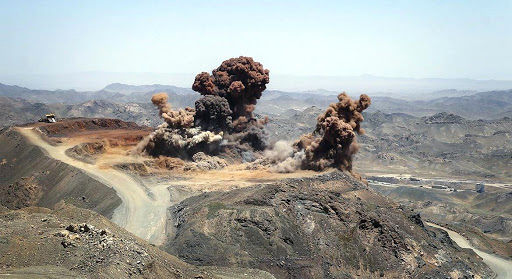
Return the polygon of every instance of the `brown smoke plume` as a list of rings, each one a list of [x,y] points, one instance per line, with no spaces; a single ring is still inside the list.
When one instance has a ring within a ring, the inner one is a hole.
[[[253,60],[251,57],[242,56],[223,61],[217,69],[213,70],[211,75],[205,71],[196,76],[192,89],[205,96],[196,102],[196,110],[195,123],[206,129],[216,131],[220,130],[226,132],[226,139],[231,142],[237,142],[243,144],[247,144],[252,148],[258,150],[264,150],[267,144],[267,137],[263,129],[264,124],[269,120],[265,119],[257,119],[252,116],[257,102],[269,81],[269,70],[263,68],[262,64]]]
[[[160,116],[166,121],[160,126],[137,146],[137,151],[151,155],[156,157],[162,155],[186,159],[190,159],[196,153],[201,151],[209,153],[217,153],[222,140],[222,132],[217,133],[210,131],[201,129],[201,127],[194,127],[194,119],[196,112],[193,108],[188,108],[177,110],[172,110],[166,93],[159,93],[152,96],[151,100],[154,105],[158,107]]]
[[[345,93],[338,94],[338,102],[331,104],[323,114],[318,117],[316,129],[313,133],[304,135],[294,144],[297,152],[304,152],[301,167],[305,169],[322,170],[328,167],[335,167],[339,169],[352,171],[352,157],[359,150],[356,140],[356,134],[363,134],[364,132],[360,125],[363,120],[362,111],[366,109],[371,103],[371,98],[363,93],[358,100],[353,100]]]
[[[151,100],[154,105],[158,107],[160,116],[165,120],[151,135],[138,145],[137,149],[153,156],[165,155],[190,160],[196,153],[201,152],[208,155],[225,154],[235,154],[241,158],[247,153],[256,150],[264,150],[267,144],[267,136],[263,128],[268,119],[257,119],[252,115],[257,102],[269,81],[269,72],[259,62],[255,62],[251,57],[242,57],[228,59],[210,74],[203,72],[196,76],[192,89],[204,96],[195,102],[195,109],[187,108],[173,111],[168,101],[168,96],[164,93],[154,94]]]
[[[233,122],[239,118],[244,117],[248,120],[252,119],[252,113],[259,98],[269,82],[269,70],[263,68],[262,64],[253,60],[251,57],[241,56],[237,58],[232,58],[224,61],[217,69],[213,70],[211,75],[206,72],[202,72],[196,76],[192,89],[203,95],[216,95],[224,98],[228,101],[232,114]]]
[[[193,126],[194,120],[195,110],[189,107],[175,111],[171,109],[171,106],[168,102],[168,95],[165,93],[157,93],[152,96],[151,100],[154,105],[158,107],[159,111],[159,114],[171,128],[189,128]]]

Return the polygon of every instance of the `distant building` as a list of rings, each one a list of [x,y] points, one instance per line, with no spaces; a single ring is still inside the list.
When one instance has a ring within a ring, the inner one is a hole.
[[[484,193],[485,191],[485,185],[482,183],[477,183],[475,186],[475,191],[478,193]]]

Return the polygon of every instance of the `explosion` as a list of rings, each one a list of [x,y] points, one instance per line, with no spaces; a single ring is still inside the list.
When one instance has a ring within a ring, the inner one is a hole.
[[[172,110],[166,93],[153,94],[152,103],[159,109],[159,113],[165,122],[156,129],[140,146],[139,150],[156,157],[162,155],[191,160],[196,153],[201,152],[212,155],[216,155],[220,153],[229,154],[240,158],[247,157],[244,153],[265,149],[267,145],[267,137],[263,127],[267,119],[257,119],[252,115],[257,102],[269,81],[269,71],[249,57],[242,57],[228,59],[210,74],[203,72],[197,75],[193,84],[192,89],[204,96],[195,102],[195,109],[189,107],[178,110]]]
[[[338,102],[331,104],[323,114],[318,117],[315,132],[304,135],[294,144],[297,153],[304,153],[301,157],[301,168],[316,170],[322,170],[328,167],[334,167],[343,170],[352,171],[352,160],[353,156],[359,149],[356,139],[356,134],[363,134],[364,132],[360,125],[363,120],[362,111],[368,108],[371,103],[370,97],[363,93],[358,100],[353,100],[345,93],[338,94]]]
[[[262,64],[256,62],[250,57],[241,57],[237,58],[232,58],[225,61],[216,69],[212,71],[212,76],[206,72],[199,73],[195,79],[192,89],[205,96],[210,95],[218,96],[226,99],[232,112],[232,120],[236,121],[243,116],[244,122],[253,119],[252,113],[259,98],[269,82],[269,70],[263,68]]]
[[[267,137],[263,129],[263,125],[269,120],[265,119],[256,119],[253,114],[257,101],[261,96],[266,87],[269,82],[269,70],[263,68],[262,64],[253,60],[251,57],[242,57],[227,59],[217,69],[213,70],[211,75],[205,71],[196,76],[192,89],[200,93],[204,97],[196,102],[196,124],[208,130],[221,130],[227,133],[226,139],[232,143],[246,144],[250,147],[245,149],[265,150],[267,144]]]
[[[195,102],[195,108],[172,110],[166,93],[153,94],[151,101],[159,110],[159,114],[165,120],[145,141],[141,142],[139,150],[156,157],[163,156],[176,157],[197,163],[203,169],[222,167],[226,164],[209,155],[221,155],[227,159],[251,161],[258,165],[271,164],[270,170],[278,172],[291,172],[297,169],[307,169],[319,171],[331,167],[352,172],[352,157],[358,150],[356,135],[365,133],[360,124],[363,120],[362,112],[371,104],[370,98],[364,94],[357,100],[353,100],[345,93],[338,94],[338,102],[330,105],[325,112],[318,117],[315,131],[304,135],[292,145],[285,142],[277,142],[272,149],[267,150],[267,136],[264,130],[264,125],[269,119],[255,119],[253,112],[258,101],[269,82],[269,71],[251,57],[242,57],[228,59],[210,74],[204,71],[196,76],[192,89],[203,96]]]
[[[270,171],[284,173],[293,172],[299,169],[305,169],[319,171],[332,167],[351,172],[356,177],[360,177],[352,171],[352,160],[353,156],[358,150],[358,146],[356,140],[356,134],[363,134],[364,130],[360,127],[363,120],[362,111],[368,108],[371,103],[370,98],[363,93],[358,100],[352,100],[345,92],[338,95],[338,102],[330,104],[326,111],[322,114],[318,116],[315,130],[311,133],[303,135],[295,143],[291,144],[285,141],[279,141],[275,143],[273,147],[264,152],[264,157],[256,161],[247,167],[249,169],[258,169],[264,166],[268,166]]]
[[[152,96],[151,100],[154,105],[158,107],[159,111],[159,114],[171,128],[190,128],[194,122],[194,117],[195,111],[189,107],[175,111],[172,110],[170,105],[168,102],[168,97],[166,93],[159,93]]]

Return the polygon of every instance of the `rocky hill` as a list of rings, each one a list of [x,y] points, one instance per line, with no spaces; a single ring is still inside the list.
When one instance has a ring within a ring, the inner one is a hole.
[[[50,208],[62,200],[80,207],[96,211],[110,218],[114,211],[121,203],[120,198],[116,195],[115,191],[76,168],[46,156],[42,150],[31,144],[15,130],[10,128],[0,131],[0,175],[0,205],[13,209],[17,209],[28,206],[40,206]]]
[[[0,209],[0,270],[0,278],[215,278],[215,277],[168,254],[132,235],[125,230],[115,225],[99,214],[86,210],[60,203],[55,210],[37,207],[31,207],[15,210]]]
[[[150,126],[156,126],[162,124],[157,111],[151,103],[115,103],[104,100],[93,100],[78,104],[53,104],[35,103],[20,99],[16,99],[4,97],[0,97],[0,108],[4,113],[0,114],[0,122],[3,127],[35,122],[47,113],[52,112],[56,114],[57,118],[85,117],[92,118],[98,117],[115,118],[138,123],[139,125]]]
[[[400,113],[389,114],[381,112],[364,113],[365,120],[362,125],[366,133],[358,138],[361,148],[357,156],[355,167],[362,171],[385,170],[389,171],[413,173],[422,171],[455,176],[489,177],[512,177],[511,170],[508,166],[512,163],[512,145],[508,144],[512,135],[512,118],[507,117],[495,120],[469,120],[457,115],[444,112],[425,117],[418,117]],[[315,106],[303,111],[297,110],[289,110],[280,115],[271,115],[267,130],[273,141],[280,139],[295,141],[300,135],[313,130],[316,124],[316,116],[322,111]]]
[[[169,237],[164,249],[195,265],[213,265],[245,267],[255,267],[268,271],[278,278],[457,278],[480,276],[487,279],[492,273],[474,253],[459,248],[453,244],[444,232],[436,229],[427,229],[418,215],[377,194],[351,176],[340,172],[334,172],[312,178],[294,179],[225,192],[212,192],[189,198],[170,210],[177,231]]]
[[[476,177],[512,177],[511,169],[505,166],[512,164],[512,145],[507,143],[512,135],[512,118],[504,118],[497,120],[468,120],[456,115],[441,113],[428,117],[419,118],[403,114],[386,114],[378,112],[366,114],[363,126],[367,133],[360,138],[362,148],[358,156],[361,168],[370,169],[385,168],[389,170],[396,166],[409,166],[407,172],[411,173],[424,171],[459,177],[463,176]]]

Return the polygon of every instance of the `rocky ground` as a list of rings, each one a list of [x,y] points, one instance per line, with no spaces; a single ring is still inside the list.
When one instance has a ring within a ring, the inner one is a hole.
[[[40,206],[50,208],[62,200],[80,207],[93,210],[111,218],[114,211],[121,203],[120,198],[116,195],[115,191],[76,168],[47,156],[41,149],[31,144],[20,134],[15,130],[10,128],[0,131],[0,161],[4,162],[0,164],[0,204],[9,208],[14,209],[30,206]]]
[[[443,225],[455,231],[468,238],[474,247],[489,253],[494,253],[506,258],[512,257],[512,217],[510,209],[510,201],[505,198],[511,195],[509,190],[487,186],[487,192],[481,193],[463,187],[454,183],[446,189],[433,189],[426,182],[419,180],[415,186],[398,181],[391,182],[394,184],[382,184],[370,183],[371,187],[380,193],[419,212],[423,218]],[[436,185],[442,185],[438,181]]]
[[[61,203],[54,211],[46,208],[30,207],[18,210],[0,210],[0,271],[0,278],[17,278],[42,278],[43,274],[50,277],[43,278],[213,278],[213,276],[159,250],[115,225],[102,216],[91,211],[81,209]]]
[[[212,171],[211,182],[221,175],[228,187],[186,192],[188,197],[167,210],[166,242],[161,248],[188,263],[178,263],[193,271],[184,276],[198,272],[213,276],[220,274],[224,278],[240,278],[240,272],[254,278],[381,278],[479,278],[488,278],[493,274],[473,252],[455,246],[443,231],[425,227],[418,214],[410,211],[411,207],[428,214],[414,204],[400,205],[378,194],[363,183],[344,173],[336,172],[315,176],[257,181],[248,177],[243,182],[230,174]],[[30,145],[14,129],[3,129],[0,135],[3,144],[0,148],[0,203],[11,210],[2,209],[9,216],[5,238],[12,238],[30,226],[37,228],[36,238],[40,243],[42,234],[60,250],[48,250],[57,266],[45,261],[27,262],[30,254],[9,254],[14,260],[3,265],[5,272],[20,274],[63,274],[72,277],[89,276],[96,273],[118,277],[137,276],[156,277],[174,274],[167,269],[148,270],[148,260],[136,252],[125,254],[118,251],[148,244],[139,239],[137,243],[127,242],[123,233],[115,233],[115,225],[95,223],[81,218],[95,213],[66,206],[50,211],[29,206],[41,206],[52,208],[61,201],[96,211],[110,218],[120,201],[115,191],[73,167],[48,157],[42,150]],[[509,135],[507,119],[496,121],[470,121],[446,114],[421,119],[402,115],[377,115],[366,115],[368,121],[367,136],[362,138],[362,150],[356,166],[371,162],[382,169],[393,163],[414,169],[423,158],[439,158],[449,146],[461,154],[452,164],[479,155],[508,154],[508,147],[494,148],[497,141]],[[39,128],[54,139],[72,142],[67,137],[91,140],[85,145],[77,145],[73,152],[81,158],[105,153],[104,148],[121,141],[132,147],[148,131],[133,124],[111,119],[77,119],[55,124],[38,124]],[[317,110],[312,108],[303,112],[289,111],[284,122],[271,120],[269,130],[272,137],[311,130]],[[503,197],[489,196],[473,205],[482,211],[504,214],[510,209]],[[208,180],[208,170],[221,163],[197,158],[196,175]],[[158,174],[146,172],[150,165],[126,162],[117,170],[136,175],[141,171],[135,167],[141,165],[144,175],[150,177]],[[476,136],[480,149],[467,150],[475,142],[465,141],[468,132]],[[57,215],[58,227],[44,227],[51,218],[37,214]],[[489,244],[496,252],[500,252],[500,245],[481,237],[480,242]],[[408,141],[398,135],[403,132],[418,136]],[[117,242],[109,238],[104,228],[120,237]],[[39,253],[35,245],[27,247],[24,253]],[[158,262],[172,256],[160,251],[162,258],[150,258]],[[62,251],[67,255],[74,255],[73,260],[61,258]],[[114,246],[113,250],[105,250],[103,242]],[[417,148],[430,143],[431,151]],[[126,130],[130,132],[113,133],[108,129]],[[192,188],[193,176],[184,182]],[[367,154],[389,154],[373,158]],[[106,145],[95,146],[106,138]],[[107,253],[122,253],[108,258]],[[14,241],[1,239],[0,244]],[[146,269],[140,267],[138,261],[145,264]],[[476,166],[468,163],[459,167]],[[176,198],[170,190],[171,201]],[[298,126],[290,126],[295,119]],[[22,228],[23,219],[28,225]],[[117,265],[129,261],[129,265]],[[481,171],[474,176],[489,172]],[[504,169],[500,175],[508,174]],[[93,251],[90,256],[85,250]]]
[[[454,245],[443,231],[426,228],[417,214],[377,194],[349,175],[338,171],[312,178],[292,179],[225,192],[212,192],[189,198],[170,210],[176,229],[175,235],[169,239],[164,249],[193,264],[247,267],[256,267],[271,273],[278,278],[436,278],[462,278],[453,275],[488,278],[493,273],[470,251],[461,249]]]

